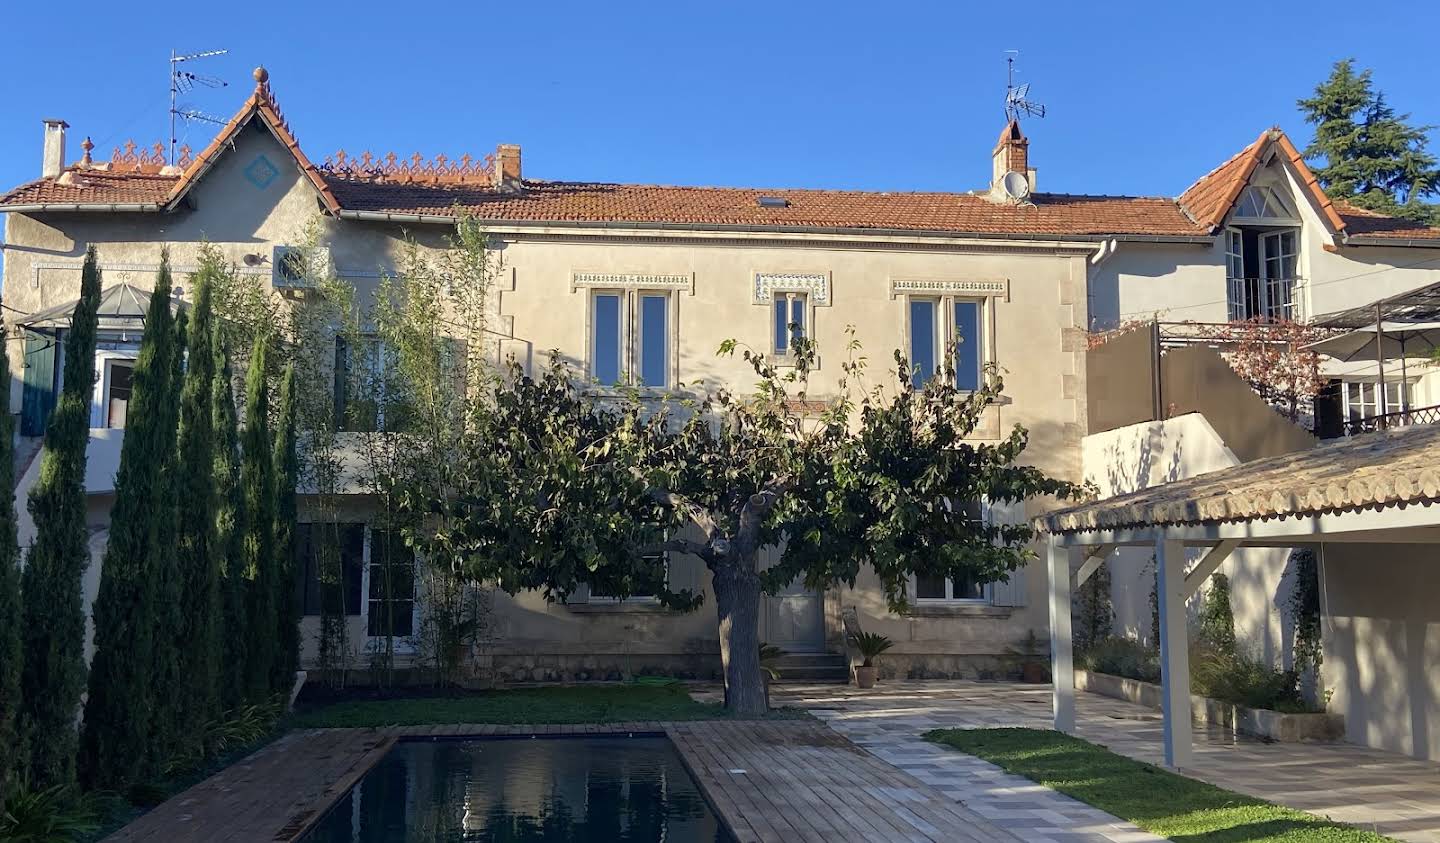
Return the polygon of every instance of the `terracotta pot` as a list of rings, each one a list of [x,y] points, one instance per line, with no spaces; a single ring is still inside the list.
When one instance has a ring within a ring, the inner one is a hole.
[[[875,686],[877,678],[877,668],[873,666],[859,666],[854,669],[855,673],[855,681],[858,688],[865,689],[869,689]]]

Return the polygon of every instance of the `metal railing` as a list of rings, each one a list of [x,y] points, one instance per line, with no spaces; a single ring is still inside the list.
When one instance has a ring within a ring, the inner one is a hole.
[[[1238,278],[1230,277],[1228,281],[1228,312],[1230,321],[1242,321],[1254,319],[1283,320],[1296,321],[1303,318],[1298,295],[1300,278]]]
[[[1344,423],[1345,435],[1355,435],[1404,426],[1419,424],[1433,424],[1440,423],[1440,405],[1425,406],[1355,419],[1346,419]]]

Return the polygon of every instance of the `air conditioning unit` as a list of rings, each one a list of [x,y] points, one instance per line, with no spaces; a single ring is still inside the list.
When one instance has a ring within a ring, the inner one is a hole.
[[[331,269],[329,249],[324,247],[275,246],[272,264],[272,287],[284,295],[303,295],[305,291],[315,290],[318,280],[329,276]]]

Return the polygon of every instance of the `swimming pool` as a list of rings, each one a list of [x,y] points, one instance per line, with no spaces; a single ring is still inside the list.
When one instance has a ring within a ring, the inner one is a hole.
[[[730,843],[733,839],[720,823],[671,744],[665,737],[558,738],[409,741],[397,744],[302,840],[308,843],[368,843],[378,841],[622,841],[637,843]]]

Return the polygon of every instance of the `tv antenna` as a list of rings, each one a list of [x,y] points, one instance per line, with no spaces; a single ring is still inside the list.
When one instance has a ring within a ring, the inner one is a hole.
[[[1045,105],[1028,100],[1029,83],[1016,86],[1014,82],[1014,60],[1019,50],[1007,50],[1011,55],[1007,56],[1007,86],[1004,109],[1007,120],[1018,120],[1021,116],[1043,118],[1046,112]]]
[[[219,125],[224,125],[225,121],[184,105],[177,104],[177,98],[182,93],[188,93],[198,87],[213,88],[227,87],[229,83],[216,77],[181,69],[181,63],[228,54],[228,50],[221,49],[181,55],[172,50],[170,60],[170,139],[167,163],[173,165],[175,160],[177,142],[176,127],[177,118]]]

